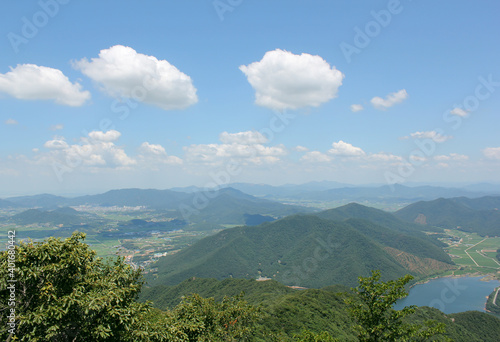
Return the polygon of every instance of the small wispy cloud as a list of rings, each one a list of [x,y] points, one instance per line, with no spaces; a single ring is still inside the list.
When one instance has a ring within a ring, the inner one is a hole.
[[[458,107],[451,110],[450,113],[457,116],[464,117],[468,116],[468,112]]]
[[[376,97],[372,98],[370,102],[371,102],[373,106],[377,109],[384,110],[404,101],[408,98],[408,94],[406,90],[404,89],[403,89],[396,92],[388,94],[385,99],[380,97]]]
[[[482,150],[483,154],[487,159],[496,160],[500,160],[500,147],[489,147]]]
[[[52,125],[49,129],[53,131],[60,130],[62,130],[64,127],[64,125],[60,124],[55,124],[57,125]]]
[[[5,119],[4,124],[9,125],[16,125],[19,123],[14,119],[10,118],[6,120]]]
[[[401,137],[400,139],[411,139],[409,138],[416,139],[431,139],[436,142],[440,143],[444,142],[453,138],[453,136],[446,136],[436,131],[419,131],[412,133],[408,136]]]
[[[353,112],[358,112],[363,110],[365,108],[362,105],[358,104],[353,104],[350,106],[350,110]]]

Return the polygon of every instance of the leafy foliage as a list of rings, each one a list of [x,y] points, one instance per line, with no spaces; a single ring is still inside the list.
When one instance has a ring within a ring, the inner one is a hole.
[[[11,340],[30,341],[178,341],[243,341],[252,334],[252,321],[258,317],[258,311],[249,305],[239,297],[226,297],[219,303],[213,299],[204,299],[197,295],[186,298],[171,311],[165,312],[151,308],[150,303],[140,303],[135,300],[142,287],[141,270],[134,270],[123,262],[122,258],[106,262],[96,257],[95,252],[82,242],[86,236],[81,233],[75,233],[66,240],[52,238],[40,243],[22,243],[16,247],[15,320],[16,327],[10,333],[3,328],[0,338]],[[8,252],[2,252],[0,263],[0,301],[1,324],[6,327],[10,309],[8,300],[10,292],[7,271]]]
[[[184,341],[247,341],[252,337],[253,333],[252,324],[259,316],[258,310],[250,306],[238,296],[232,297],[225,297],[221,302],[217,302],[212,298],[205,299],[196,294],[186,298],[177,306],[172,310],[170,318],[172,322],[185,337]]]
[[[491,315],[490,315],[475,311],[469,311],[465,312],[459,313],[451,315],[453,320],[455,324],[464,327],[468,331],[473,331],[476,338],[481,341],[493,341],[500,336],[500,328],[499,319]]]
[[[496,288],[488,297],[486,305],[486,310],[487,310],[497,315],[500,315],[500,296],[498,293],[500,290],[500,288]],[[493,301],[496,300],[495,302]]]
[[[42,243],[21,243],[16,249],[16,301],[15,312],[19,322],[16,331],[22,341],[44,341],[48,340],[67,341],[82,341],[127,339],[132,337],[139,316],[147,311],[148,306],[134,301],[142,286],[140,271],[134,271],[119,258],[110,263],[105,263],[101,258],[96,258],[95,253],[85,244],[81,242],[86,235],[80,233],[76,233],[64,241],[52,237]],[[0,311],[6,310],[7,287],[6,264],[7,256],[5,251],[1,259],[0,277],[1,291]],[[4,315],[2,315],[2,325],[6,324]],[[2,338],[8,338],[3,332]]]
[[[254,279],[240,279],[228,278],[221,281],[213,278],[190,278],[174,286],[159,285],[152,287],[144,287],[138,299],[143,302],[150,301],[154,301],[153,305],[157,308],[164,310],[172,309],[181,302],[183,297],[199,294],[203,297],[213,297],[216,301],[220,301],[226,296],[236,296],[244,292],[244,299],[251,304],[257,305],[274,300],[282,295],[292,293],[297,291],[273,280],[263,281],[257,281]]]
[[[381,341],[399,341],[408,340],[408,338],[420,338],[425,339],[444,331],[444,325],[440,324],[435,325],[429,321],[426,328],[415,324],[411,325],[402,320],[407,316],[415,312],[415,306],[406,307],[401,310],[395,310],[391,307],[400,299],[406,297],[408,293],[405,291],[404,286],[413,278],[410,274],[402,277],[395,281],[381,282],[380,280],[381,276],[380,271],[372,271],[372,276],[364,278],[359,276],[359,286],[353,290],[358,295],[358,299],[348,299],[347,301],[350,306],[350,312],[358,324],[357,328],[359,332],[358,336],[360,341],[372,342]]]

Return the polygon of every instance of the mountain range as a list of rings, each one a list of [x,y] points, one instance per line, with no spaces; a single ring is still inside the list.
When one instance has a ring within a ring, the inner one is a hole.
[[[41,223],[68,224],[78,221],[78,217],[71,218],[55,215],[61,207],[87,205],[91,206],[110,207],[114,206],[123,207],[142,207],[162,213],[168,217],[176,217],[192,224],[187,228],[200,230],[218,228],[225,225],[257,224],[298,213],[315,212],[315,209],[303,206],[289,205],[252,196],[232,188],[224,188],[214,191],[201,191],[193,193],[178,192],[170,190],[136,189],[129,189],[113,190],[102,194],[68,198],[44,194],[35,196],[9,198],[9,202],[18,207],[26,207],[30,209],[11,218],[15,223],[24,224],[36,223],[37,219]]]
[[[5,199],[0,199],[0,207],[17,206],[29,208],[42,208],[51,209],[61,206],[69,206],[87,204],[93,205],[142,206],[153,208],[172,209],[180,202],[188,202],[193,200],[193,196],[206,196],[210,196],[225,188],[230,188],[255,197],[279,200],[343,201],[378,200],[385,200],[411,202],[422,200],[433,200],[438,198],[465,197],[474,198],[492,195],[500,195],[500,185],[488,184],[479,184],[460,187],[420,186],[407,186],[398,184],[377,186],[356,186],[338,182],[322,181],[295,185],[291,184],[276,186],[262,184],[240,183],[234,183],[223,186],[219,189],[206,189],[194,186],[173,188],[165,190],[147,189],[129,189],[111,190],[102,194],[81,196],[70,198],[46,194],[27,196],[12,197]]]
[[[358,205],[351,205],[313,215],[293,215],[271,223],[266,223],[253,227],[244,226],[227,229],[201,240],[176,254],[162,258],[155,265],[158,271],[155,275],[148,278],[151,284],[175,285],[190,277],[239,278],[254,278],[263,277],[277,280],[284,284],[307,287],[320,287],[332,284],[355,285],[358,276],[367,276],[372,269],[380,269],[387,278],[393,279],[409,273],[419,276],[425,276],[451,268],[452,263],[448,255],[443,251],[438,242],[432,241],[414,225],[401,222],[391,214],[379,210]],[[394,223],[391,228],[379,225],[369,219],[373,217],[374,221]],[[326,218],[321,217],[334,217],[334,220]]]
[[[469,232],[475,232],[483,236],[500,236],[500,196],[488,196],[480,198],[473,199],[462,197],[446,199],[441,198],[431,201],[421,201],[411,204],[406,207],[395,212],[395,216],[403,220],[410,222],[417,222],[427,227],[432,226],[451,229],[458,229]]]

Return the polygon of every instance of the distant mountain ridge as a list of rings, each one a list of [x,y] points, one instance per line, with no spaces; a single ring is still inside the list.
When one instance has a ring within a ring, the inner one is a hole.
[[[36,207],[41,208],[48,208],[52,209],[59,206],[63,206],[68,204],[68,198],[53,195],[49,194],[38,194],[40,195],[14,197],[8,198],[8,201],[14,203],[19,207],[34,208]]]
[[[20,206],[11,201],[5,200],[0,199],[0,208],[15,208]]]
[[[429,186],[424,186],[410,187],[398,184],[392,185],[385,185],[378,187],[349,187],[302,193],[295,196],[296,199],[330,201],[339,200],[347,200],[351,201],[362,200],[382,200],[380,199],[392,200],[396,199],[401,200],[413,201],[431,199],[442,197],[458,197],[456,196],[479,197],[485,194],[481,193],[476,193],[461,189],[455,188],[448,188]]]
[[[141,189],[130,189],[112,190],[102,194],[82,196],[74,198],[67,198],[49,195],[42,195],[13,198],[15,204],[32,208],[37,208],[53,210],[61,206],[77,206],[84,205],[108,207],[116,206],[121,207],[144,207],[151,210],[164,211],[166,216],[170,217],[174,216],[194,224],[190,228],[199,230],[217,228],[223,225],[243,225],[248,223],[255,224],[254,221],[269,221],[289,215],[305,212],[312,212],[316,209],[300,206],[288,205],[265,199],[255,197],[229,187],[216,190],[188,193],[169,190]],[[62,220],[52,220],[42,216],[53,215],[44,213],[40,218],[45,222],[59,222]],[[34,220],[25,220],[15,217],[20,222],[30,222]],[[35,212],[29,212],[32,217]]]
[[[500,186],[490,185],[491,191],[487,191],[487,184],[472,185],[467,188],[460,188],[429,186],[407,186],[398,184],[378,186],[356,186],[343,183],[328,181],[321,181],[302,184],[289,184],[278,186],[263,184],[241,183],[231,183],[215,189],[207,189],[194,186],[173,188],[164,190],[135,188],[111,190],[101,194],[93,195],[88,195],[70,198],[46,194],[27,196],[12,197],[5,199],[0,199],[0,207],[4,201],[28,208],[54,208],[60,206],[68,206],[85,204],[104,205],[147,206],[153,208],[171,208],[174,203],[192,200],[194,194],[207,193],[213,194],[224,189],[233,189],[257,198],[309,200],[322,201],[354,201],[374,199],[385,199],[414,201],[423,200],[432,200],[442,197],[446,198],[463,197],[475,198],[489,195],[497,189],[500,196]]]
[[[43,224],[62,225],[67,226],[74,225],[78,225],[88,221],[87,215],[83,215],[71,208],[61,208],[50,211],[44,211],[37,209],[29,209],[6,219],[7,222],[11,222],[20,225]]]
[[[408,205],[408,206],[395,212],[395,216],[403,220],[410,222],[419,222],[424,225],[445,228],[454,229],[458,228],[465,231],[471,232],[475,232],[483,236],[500,236],[500,196],[486,196],[481,198],[471,199],[462,197],[446,199],[441,198],[431,201],[422,201]]]
[[[279,200],[290,199],[307,201],[363,201],[376,200],[399,201],[413,202],[421,200],[430,200],[442,197],[450,198],[463,196],[470,197],[478,197],[489,195],[498,188],[497,192],[500,196],[500,187],[491,187],[492,191],[487,191],[486,186],[481,186],[466,188],[421,185],[417,186],[408,186],[399,184],[389,185],[367,186],[357,186],[343,183],[327,181],[320,182],[311,182],[303,184],[288,184],[279,186],[275,186],[264,184],[240,183],[232,183],[227,186],[257,197]],[[195,187],[187,187],[183,188],[174,188],[173,190],[191,193],[202,189]]]

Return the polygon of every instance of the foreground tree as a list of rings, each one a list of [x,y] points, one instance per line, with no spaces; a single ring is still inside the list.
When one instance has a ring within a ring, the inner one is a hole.
[[[0,253],[0,323],[2,327],[0,338],[5,341],[83,341],[87,342],[100,341],[182,342],[187,341],[243,341],[252,336],[253,321],[257,319],[259,312],[239,297],[226,298],[220,303],[194,295],[187,298],[173,310],[166,312],[152,308],[149,303],[138,303],[136,300],[143,284],[140,270],[134,270],[119,257],[114,260],[103,260],[83,242],[86,234],[74,233],[69,239],[51,238],[39,243],[22,243],[10,252],[15,258],[9,258],[8,250]],[[14,262],[15,269],[11,283],[9,269]],[[11,326],[7,325],[12,308],[14,312]]]
[[[357,323],[358,336],[359,340],[364,342],[391,341],[426,341],[444,332],[444,325],[429,321],[425,322],[424,326],[417,324],[409,324],[404,318],[415,312],[415,306],[406,307],[401,310],[395,310],[392,308],[396,301],[408,295],[404,287],[409,281],[413,279],[412,275],[407,275],[395,281],[381,282],[380,280],[381,276],[380,271],[372,271],[372,276],[368,277],[359,277],[359,286],[353,289],[357,296],[347,300],[351,314]]]
[[[196,294],[186,298],[170,312],[170,320],[171,324],[176,326],[185,339],[182,341],[248,341],[254,336],[254,323],[260,316],[259,310],[251,306],[241,299],[242,295],[234,297],[226,297],[220,302],[215,301],[214,298],[203,298]]]
[[[142,285],[141,274],[125,264],[122,258],[106,262],[96,257],[96,253],[83,243],[86,234],[75,233],[69,238],[64,240],[52,238],[40,243],[21,243],[15,250],[15,283],[7,282],[7,252],[2,253],[0,261],[0,309],[2,326],[6,326],[6,314],[11,308],[15,309],[16,328],[9,333],[2,330],[1,337],[29,341],[123,341],[132,340],[141,334],[136,328],[141,316],[149,311],[149,305],[137,303],[136,299]],[[5,299],[9,297],[11,284],[15,285],[15,306],[9,306]]]

